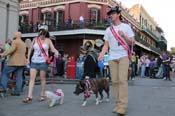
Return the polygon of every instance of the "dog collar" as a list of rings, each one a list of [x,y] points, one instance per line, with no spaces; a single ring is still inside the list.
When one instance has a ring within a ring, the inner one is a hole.
[[[61,93],[57,92],[54,92],[55,95],[60,96],[61,96]]]

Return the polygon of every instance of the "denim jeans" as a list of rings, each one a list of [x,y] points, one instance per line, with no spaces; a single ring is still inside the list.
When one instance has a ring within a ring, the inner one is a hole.
[[[135,71],[136,65],[137,64],[133,63],[131,64],[132,68],[131,78],[135,78],[135,74],[136,76]]]
[[[170,80],[170,66],[168,65],[164,65],[164,71],[165,69],[164,74],[165,72],[164,77],[165,78]]]
[[[80,28],[84,28],[84,22],[82,21],[80,21]]]
[[[141,65],[141,78],[144,78],[145,76],[145,72],[146,66],[145,65]]]
[[[2,88],[6,90],[7,89],[7,85],[10,74],[14,71],[16,71],[16,77],[17,75],[16,83],[15,92],[16,94],[20,94],[22,86],[22,76],[23,68],[25,67],[21,66],[10,66],[4,65],[3,72],[2,71],[1,86],[4,87]]]
[[[163,66],[161,65],[158,70],[157,74],[156,75],[157,78],[162,78],[163,76]]]

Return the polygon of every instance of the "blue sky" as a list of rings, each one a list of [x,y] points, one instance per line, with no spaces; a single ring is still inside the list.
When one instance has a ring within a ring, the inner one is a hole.
[[[175,15],[174,10],[175,12],[175,7],[173,3],[174,3],[173,0],[142,0],[116,0],[119,1],[125,6],[128,8],[129,8],[133,5],[138,3],[143,5],[143,6],[147,11],[150,15],[150,16],[154,18],[154,19],[161,28],[163,29],[166,40],[167,38],[168,44],[168,50],[170,50],[170,47],[175,47]]]

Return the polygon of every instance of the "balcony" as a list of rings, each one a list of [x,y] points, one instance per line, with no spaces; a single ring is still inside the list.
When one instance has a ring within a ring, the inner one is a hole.
[[[146,30],[147,30],[149,34],[153,36],[155,39],[159,41],[160,39],[161,38],[157,37],[158,36],[154,34],[152,30],[151,32],[151,30],[147,28]]]
[[[140,38],[140,37],[136,32],[135,35],[135,40],[140,43],[138,45],[143,48],[149,51],[153,51],[154,53],[159,54],[160,53],[160,49],[157,48],[152,46],[144,40]],[[137,43],[136,42],[136,44],[137,44]],[[141,44],[141,45],[140,46],[140,44]]]
[[[80,21],[73,21],[75,22],[70,24],[68,23],[59,23],[58,25],[50,24],[48,27],[48,28],[50,32],[53,31],[51,32],[58,31],[73,30],[84,29],[91,29],[100,30],[104,30],[111,24],[107,23],[103,23],[91,21],[86,21],[83,23],[78,22]],[[20,30],[23,34],[26,33],[37,33],[38,31],[38,25],[29,24],[25,23],[21,23],[19,27],[19,32]]]
[[[167,45],[167,41],[164,36],[161,36],[160,40],[158,41],[161,42],[165,42],[163,43]]]
[[[149,36],[151,36],[155,41],[159,41],[160,40],[159,36],[158,38],[156,34],[155,36],[155,33],[149,29],[144,26],[142,26],[142,31],[146,32]]]
[[[151,45],[144,40],[140,38],[140,37],[136,32],[135,35],[135,40],[140,43],[144,45],[145,46],[147,47],[143,47],[142,45],[142,48],[144,48],[148,50],[149,51],[151,51],[157,54],[160,54],[161,52],[160,48],[157,48]]]
[[[150,46],[151,50],[157,52],[159,55],[161,52],[160,48],[157,48],[153,46]]]
[[[137,34],[135,34],[135,37],[136,41],[137,41],[142,44],[149,48],[150,44],[145,41],[146,40],[141,39],[139,35]]]

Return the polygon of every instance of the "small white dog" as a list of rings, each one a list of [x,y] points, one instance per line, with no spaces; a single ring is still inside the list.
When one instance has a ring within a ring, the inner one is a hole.
[[[54,106],[58,103],[59,104],[63,104],[64,100],[64,94],[62,90],[63,89],[57,89],[56,92],[49,91],[45,91],[46,98],[48,99],[49,103],[49,107],[53,107]]]

